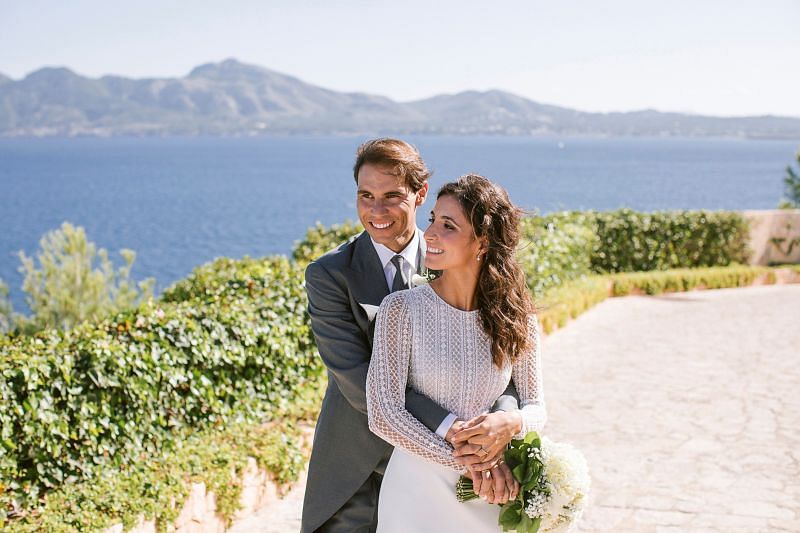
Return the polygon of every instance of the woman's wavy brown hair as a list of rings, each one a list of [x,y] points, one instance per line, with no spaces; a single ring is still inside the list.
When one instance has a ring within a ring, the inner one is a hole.
[[[458,181],[445,184],[439,191],[437,197],[450,196],[458,201],[471,225],[476,238],[485,238],[488,248],[482,257],[477,288],[477,303],[482,327],[492,342],[491,351],[494,364],[500,369],[506,361],[512,361],[529,348],[528,343],[528,317],[534,310],[522,269],[515,259],[515,255],[520,236],[519,226],[523,211],[512,204],[506,190],[478,174],[469,174],[461,177]]]

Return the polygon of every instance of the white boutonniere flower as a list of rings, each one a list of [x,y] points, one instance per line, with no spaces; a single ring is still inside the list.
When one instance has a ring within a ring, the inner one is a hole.
[[[411,279],[411,283],[412,287],[416,287],[425,284],[429,283],[429,278],[415,273],[415,274],[412,275]]]

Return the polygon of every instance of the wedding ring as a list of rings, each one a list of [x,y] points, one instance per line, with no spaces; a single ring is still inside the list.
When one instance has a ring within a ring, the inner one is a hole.
[[[491,474],[489,470],[486,470],[485,472],[485,476],[487,479],[491,477]]]

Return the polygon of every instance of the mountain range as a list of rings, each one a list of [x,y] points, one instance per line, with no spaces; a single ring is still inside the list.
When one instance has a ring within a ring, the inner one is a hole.
[[[17,81],[0,74],[0,136],[126,136],[305,134],[462,134],[629,136],[686,136],[800,139],[800,118],[771,116],[725,118],[647,110],[630,112],[592,113],[543,104],[503,91],[469,91],[408,102],[398,102],[379,95],[339,92],[319,87],[278,72],[232,59],[201,65],[182,78],[133,79],[107,75],[98,79],[86,78],[66,68],[42,68]]]

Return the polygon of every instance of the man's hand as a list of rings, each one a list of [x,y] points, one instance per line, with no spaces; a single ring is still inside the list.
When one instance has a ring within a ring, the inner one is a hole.
[[[502,457],[503,452],[513,436],[522,429],[522,419],[520,411],[504,412],[500,411],[479,416],[462,423],[449,440],[455,448],[454,456],[459,463],[472,469],[482,471],[489,469]],[[455,429],[455,422],[451,430]]]
[[[489,503],[504,504],[511,500],[515,499],[519,491],[519,483],[514,479],[511,471],[508,467],[504,460],[500,459],[493,467],[488,470],[493,481],[493,500]]]
[[[458,419],[456,419],[451,426],[446,435],[445,438],[446,441],[455,447],[456,446],[453,440],[456,434],[458,434],[465,426],[465,421]]]

